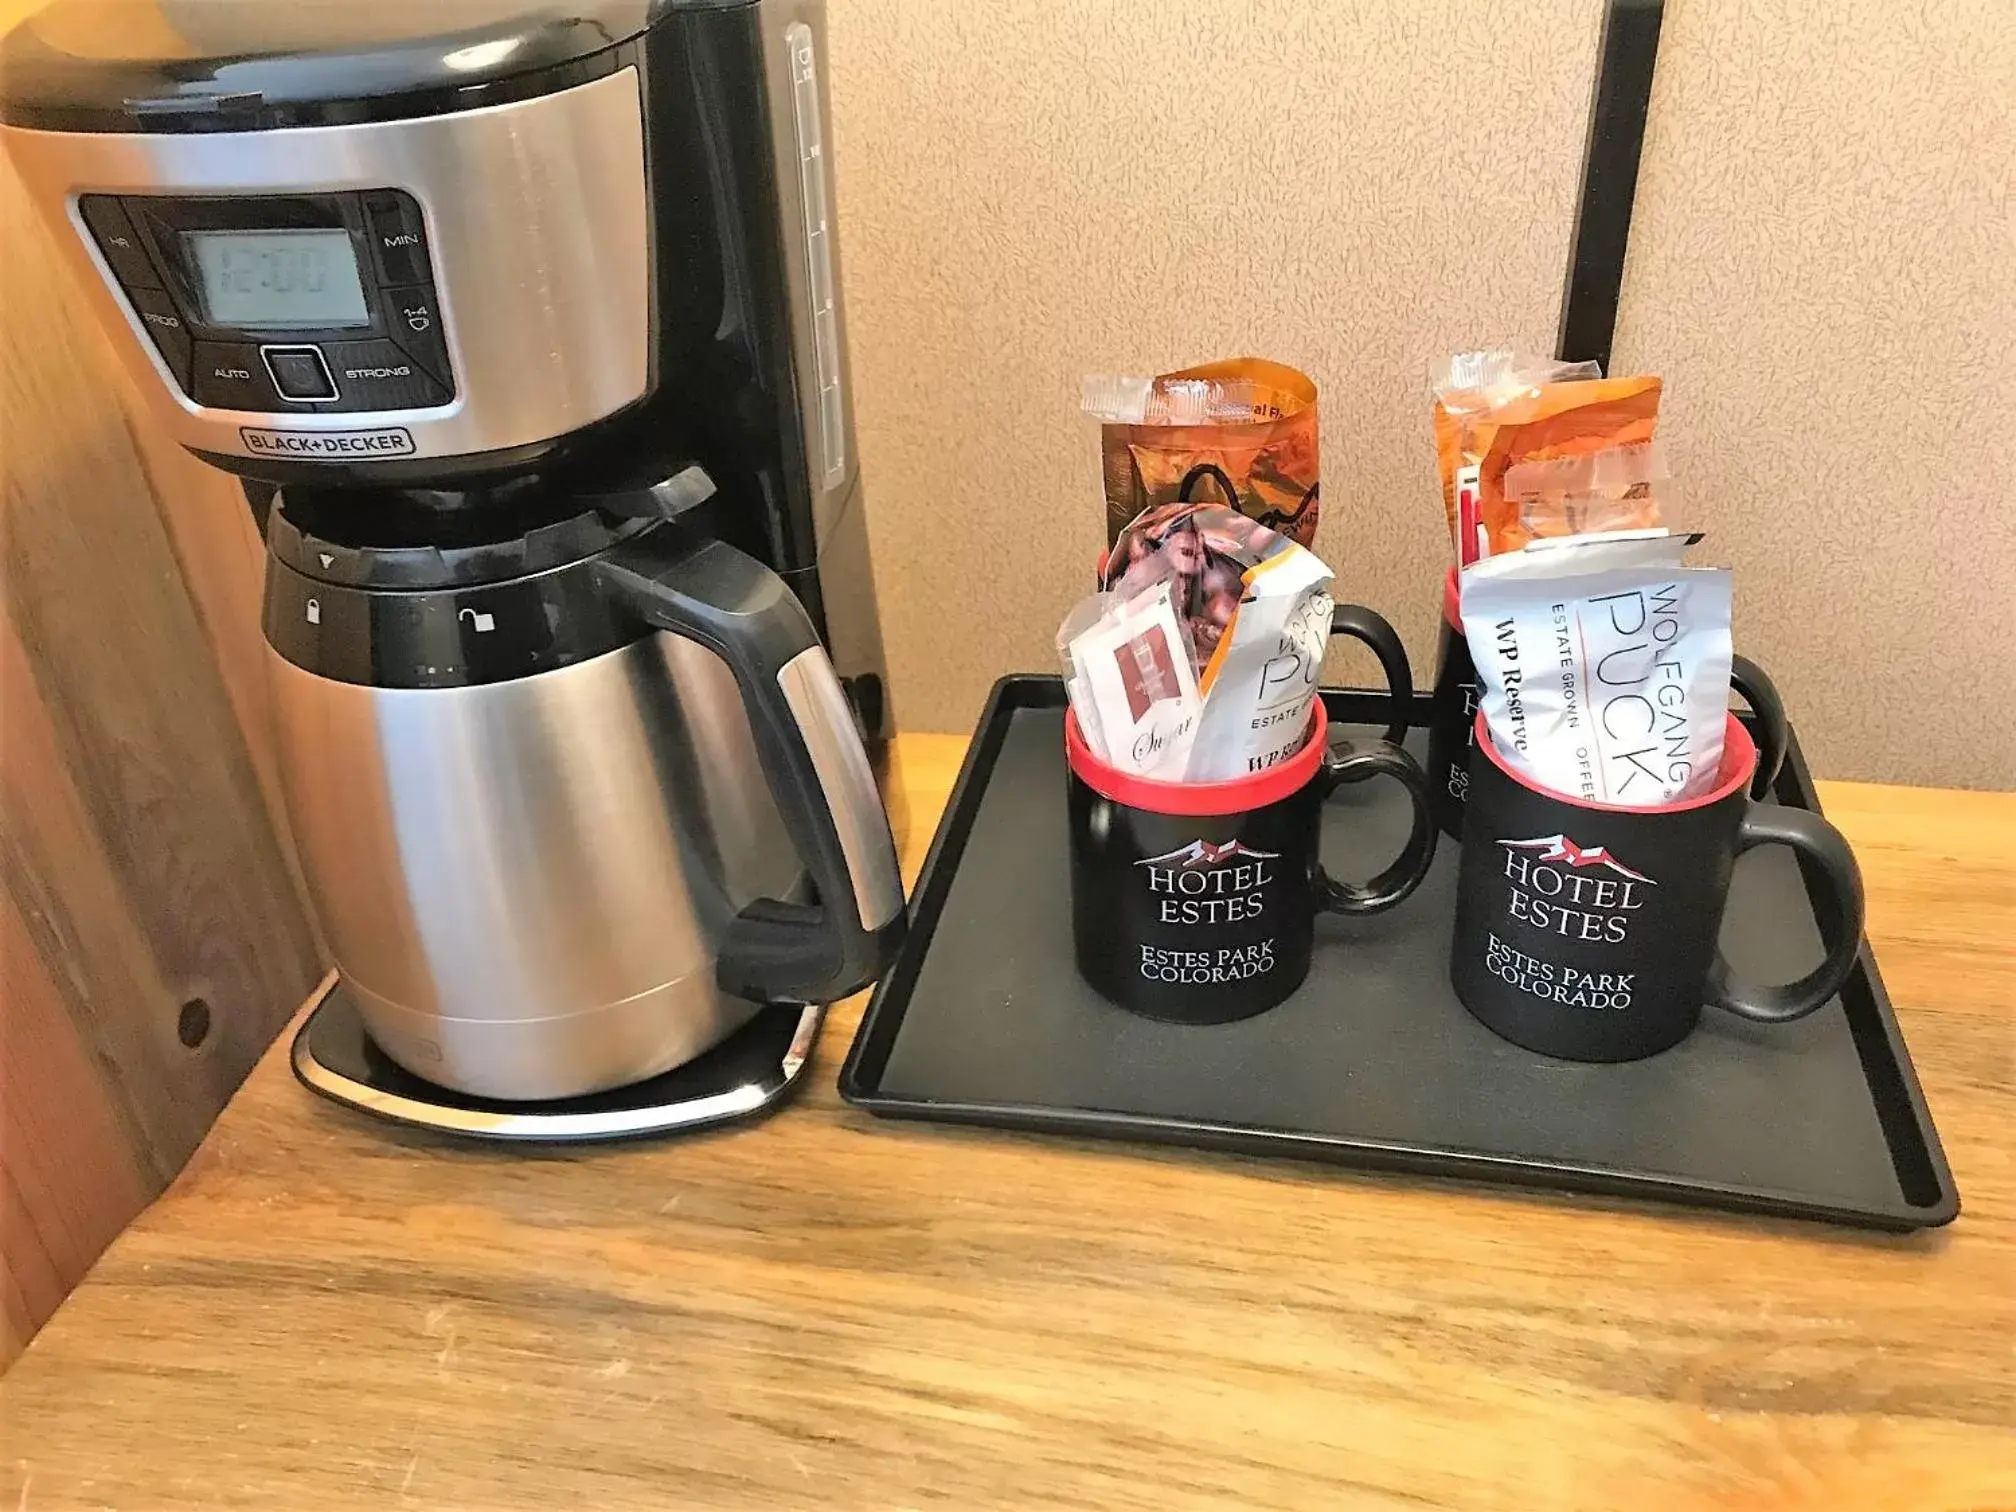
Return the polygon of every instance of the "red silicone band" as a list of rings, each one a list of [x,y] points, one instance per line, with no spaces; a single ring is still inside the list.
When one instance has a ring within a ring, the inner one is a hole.
[[[1313,701],[1309,737],[1293,756],[1259,773],[1226,781],[1206,783],[1174,783],[1127,774],[1094,756],[1085,742],[1073,712],[1067,710],[1065,724],[1067,756],[1072,771],[1098,795],[1125,806],[1162,814],[1192,817],[1242,814],[1270,805],[1295,794],[1313,778],[1327,745],[1327,713],[1320,696]]]

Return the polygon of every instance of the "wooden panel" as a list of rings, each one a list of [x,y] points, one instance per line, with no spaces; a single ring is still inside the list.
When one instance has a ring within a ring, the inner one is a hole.
[[[271,714],[265,663],[268,653],[261,626],[265,547],[237,481],[195,458],[149,418],[125,369],[107,352],[107,362],[151,493],[240,730],[295,891],[316,940],[318,957],[330,959],[312,913],[306,913],[306,884],[287,823]]]
[[[0,895],[0,1035],[0,1228],[0,1361],[14,1356],[123,1225],[150,1198],[151,1185],[136,1164],[136,1151],[96,1076],[82,1040],[72,1032],[60,993],[12,898]]]
[[[0,944],[8,951],[0,1007],[0,1206],[7,1356],[37,1326],[120,1226],[174,1175],[321,968],[277,818],[278,786],[265,725],[257,618],[260,560],[236,486],[201,467],[125,406],[132,396],[9,165],[0,169],[0,715]]]

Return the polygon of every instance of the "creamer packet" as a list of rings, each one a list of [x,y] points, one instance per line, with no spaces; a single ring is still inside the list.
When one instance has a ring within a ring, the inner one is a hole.
[[[1171,599],[1172,582],[1166,577],[1137,593],[1101,593],[1081,602],[1065,620],[1058,637],[1070,700],[1089,750],[1120,771],[1164,781],[1182,781],[1198,729],[1201,702],[1188,641]]]

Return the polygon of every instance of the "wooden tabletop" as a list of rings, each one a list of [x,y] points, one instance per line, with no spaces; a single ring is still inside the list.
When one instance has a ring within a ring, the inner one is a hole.
[[[685,1140],[554,1152],[499,1151],[396,1130],[316,1099],[295,1084],[276,1042],[171,1191],[127,1231],[0,1385],[0,1507],[330,1509],[956,1508],[1910,1508],[2016,1508],[2016,796],[1825,784],[1825,806],[1856,846],[1870,886],[1869,927],[1963,1197],[1951,1229],[1912,1238],[1350,1173],[1310,1165],[882,1122],[843,1107],[833,1088],[861,1003],[835,1011],[799,1104],[755,1128]],[[891,798],[913,876],[965,743],[922,735],[899,742]]]

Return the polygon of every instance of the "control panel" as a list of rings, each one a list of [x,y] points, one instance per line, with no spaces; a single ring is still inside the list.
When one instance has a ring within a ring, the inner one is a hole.
[[[813,363],[817,397],[807,396],[808,406],[816,406],[818,444],[813,459],[815,477],[830,487],[844,481],[846,465],[846,429],[842,390],[842,357],[834,285],[833,239],[828,209],[828,175],[812,29],[800,21],[786,29],[785,40],[789,55],[793,122],[801,187],[801,209],[813,338]]]
[[[271,414],[346,413],[426,408],[448,404],[456,389],[420,205],[404,191],[385,189],[357,193],[209,198],[83,195],[78,210],[136,319],[186,396],[203,407]]]

